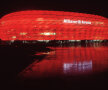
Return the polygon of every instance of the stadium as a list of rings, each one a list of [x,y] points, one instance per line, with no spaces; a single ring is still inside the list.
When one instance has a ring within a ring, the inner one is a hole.
[[[3,41],[13,41],[17,40],[22,41],[38,41],[47,40],[45,41],[52,40],[108,40],[108,19],[102,16],[89,14],[80,13],[72,12],[56,11],[38,10],[24,10],[26,11],[21,11],[10,13],[2,17],[0,21],[0,39]]]

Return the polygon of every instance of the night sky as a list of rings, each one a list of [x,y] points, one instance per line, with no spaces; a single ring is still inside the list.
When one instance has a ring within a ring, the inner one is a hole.
[[[108,18],[108,3],[106,1],[108,0],[103,1],[105,0],[98,1],[100,0],[96,1],[91,1],[91,2],[87,0],[86,1],[80,0],[17,0],[19,1],[15,0],[2,0],[4,1],[0,1],[0,17],[2,17],[2,16],[15,11],[28,10],[48,10],[63,11],[67,11],[78,12],[83,13],[94,14],[103,16]]]

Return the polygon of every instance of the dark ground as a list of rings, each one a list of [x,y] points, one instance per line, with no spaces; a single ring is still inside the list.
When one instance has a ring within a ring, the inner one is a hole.
[[[33,55],[38,52],[47,52],[52,50],[43,46],[41,47],[40,47],[33,45],[34,46],[23,45],[25,46],[9,45],[1,45],[0,48],[1,71],[1,82],[3,89],[1,90],[8,90],[6,89],[15,90],[33,90],[31,89],[36,90],[44,89],[49,90],[59,90],[63,89],[67,90],[78,89],[82,90],[83,89],[89,90],[88,89],[92,90],[96,89],[95,90],[99,89],[104,90],[106,88],[108,88],[108,71],[96,73],[91,75],[82,75],[68,77],[64,78],[62,77],[58,77],[44,78],[38,79],[20,80],[17,76],[19,72],[20,72],[26,67],[34,61],[34,59],[37,59],[41,61],[45,56],[46,55],[40,56]],[[102,44],[105,45],[105,43]]]

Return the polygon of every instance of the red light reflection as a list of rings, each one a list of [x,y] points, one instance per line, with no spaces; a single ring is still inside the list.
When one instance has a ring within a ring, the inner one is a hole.
[[[61,76],[59,77],[64,76],[78,75],[87,74],[91,74],[95,72],[101,72],[108,69],[108,47],[56,47],[52,49],[54,49],[55,50],[45,54],[47,55],[42,61],[41,61],[37,63],[37,61],[36,61],[29,66],[19,74],[20,77],[27,78],[39,78],[46,77]],[[36,54],[38,55],[41,55],[42,53],[40,54]],[[43,53],[44,54],[46,53]]]

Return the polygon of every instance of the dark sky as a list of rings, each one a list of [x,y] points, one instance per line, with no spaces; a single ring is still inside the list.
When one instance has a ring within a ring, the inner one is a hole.
[[[105,0],[92,1],[84,0],[85,1],[81,0],[17,0],[19,1],[15,0],[2,0],[4,1],[0,1],[0,17],[1,17],[6,14],[9,13],[16,11],[25,10],[31,10],[31,9],[35,10],[33,9],[38,10],[51,10],[62,11],[66,11],[79,12],[84,13],[95,14],[100,15],[106,17],[108,17],[108,3],[106,1],[108,0],[103,1]]]

